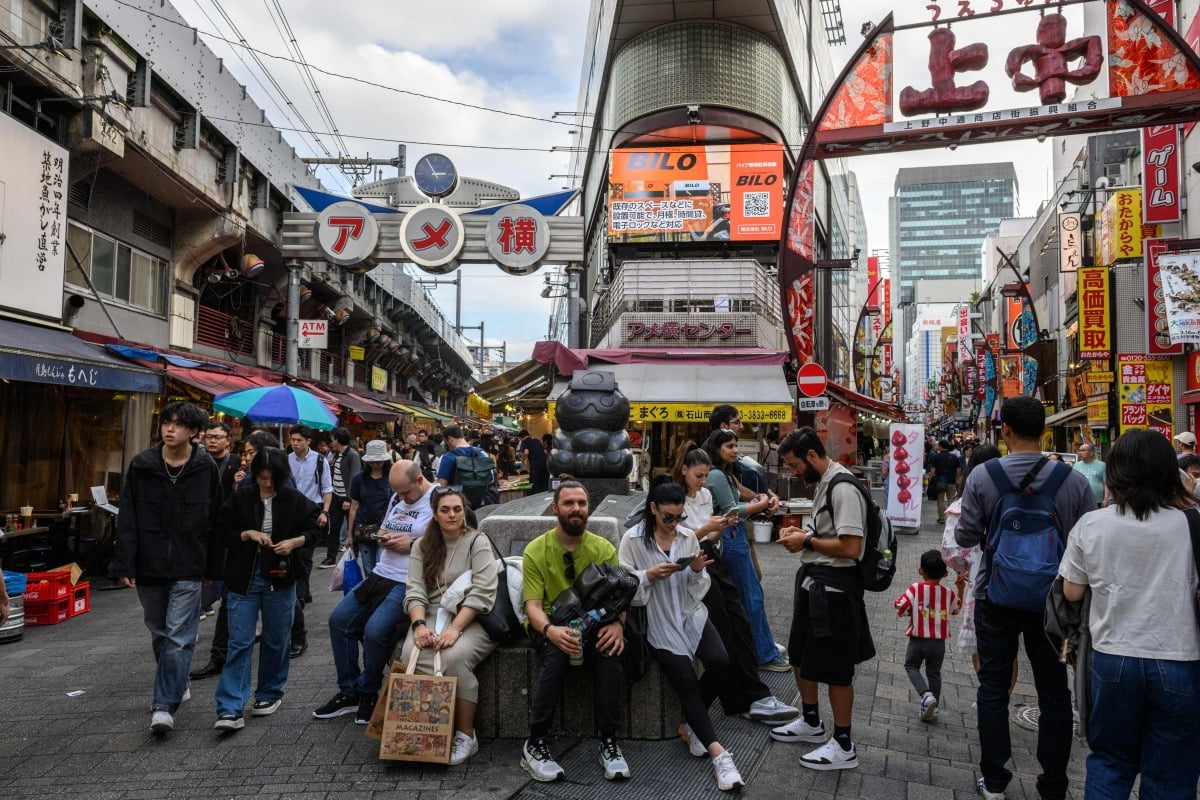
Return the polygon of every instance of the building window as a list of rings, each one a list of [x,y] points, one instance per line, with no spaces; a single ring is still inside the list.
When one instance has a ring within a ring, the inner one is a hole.
[[[168,277],[170,273],[169,263],[73,223],[68,224],[67,281],[79,285],[86,284],[82,277],[71,275],[75,271],[87,273],[98,292],[121,302],[161,315],[165,314]]]

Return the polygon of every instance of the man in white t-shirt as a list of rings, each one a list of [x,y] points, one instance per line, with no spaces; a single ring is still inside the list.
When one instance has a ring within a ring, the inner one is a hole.
[[[313,717],[322,719],[354,714],[356,724],[365,725],[369,722],[383,678],[383,671],[396,640],[398,623],[408,621],[403,609],[411,549],[414,540],[424,534],[434,516],[430,499],[434,486],[422,474],[419,463],[410,459],[394,463],[389,475],[393,495],[379,530],[379,559],[371,575],[355,590],[347,594],[331,614],[329,627],[339,691],[330,701],[313,711]],[[362,640],[362,666],[360,670],[358,643]]]

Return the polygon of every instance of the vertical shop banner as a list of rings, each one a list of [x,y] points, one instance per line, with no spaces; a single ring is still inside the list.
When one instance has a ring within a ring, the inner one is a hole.
[[[1110,426],[1109,413],[1109,394],[1097,394],[1087,396],[1087,421],[1090,428],[1106,429]]]
[[[1142,251],[1141,188],[1117,189],[1106,203],[1102,211],[1099,254],[1101,266],[1108,266],[1121,259],[1142,257]]]
[[[1184,35],[1185,40],[1193,51],[1200,53],[1200,14],[1193,14],[1189,27]],[[1197,123],[1194,121],[1186,123],[1183,127],[1183,132],[1185,137],[1190,135]]]
[[[1153,355],[1177,355],[1183,352],[1182,342],[1172,344],[1167,313],[1165,292],[1159,265],[1159,256],[1166,250],[1167,242],[1174,241],[1176,237],[1148,239],[1144,242],[1146,275],[1146,284],[1145,303],[1147,339],[1147,353]]]
[[[1142,147],[1143,201],[1143,221],[1148,224],[1170,223],[1180,221],[1180,140],[1178,126],[1174,125],[1144,127],[1141,132]]]
[[[975,373],[977,377],[976,399],[981,401],[985,398],[987,363],[987,352],[986,348],[981,346],[976,350],[975,361]]]
[[[968,364],[972,359],[970,309],[969,305],[964,304],[959,306],[957,311],[958,337],[957,347],[958,351],[958,360],[960,364]]]
[[[891,464],[886,503],[886,514],[896,528],[919,528],[921,523],[921,507],[923,496],[922,478],[924,474],[924,425],[894,423],[889,426],[889,440]]]
[[[1082,265],[1083,248],[1082,223],[1082,215],[1076,212],[1059,214],[1060,248],[1060,255],[1059,268],[1061,272],[1076,272]]]
[[[881,282],[880,277],[880,259],[876,256],[870,256],[867,260],[867,277],[868,297],[865,304],[869,307],[874,308],[879,306],[881,294],[880,289]]]
[[[1004,398],[1016,397],[1022,395],[1021,357],[1014,355],[999,357],[999,374],[998,379],[999,397]]]
[[[1111,358],[1112,350],[1109,314],[1109,270],[1105,267],[1092,267],[1079,270],[1079,340],[1080,358],[1087,360],[1101,360]]]
[[[1015,351],[1021,349],[1021,316],[1025,306],[1023,297],[1019,296],[1006,297],[1006,323],[1004,347],[1008,351]]]
[[[1167,356],[1152,356],[1144,354],[1119,354],[1118,362],[1120,430],[1123,434],[1127,430],[1148,428],[1159,432],[1168,438],[1172,438],[1174,424],[1172,406],[1172,360]]]
[[[1167,326],[1170,342],[1174,344],[1200,342],[1200,253],[1170,254],[1158,255],[1157,262],[1167,320]]]

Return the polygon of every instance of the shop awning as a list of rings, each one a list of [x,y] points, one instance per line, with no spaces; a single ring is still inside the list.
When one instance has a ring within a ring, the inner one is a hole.
[[[215,396],[229,392],[244,390],[268,385],[266,381],[230,373],[213,372],[174,366],[168,366],[166,372],[169,377],[208,394]]]
[[[160,371],[132,365],[108,353],[100,347],[78,339],[66,331],[0,318],[0,378],[73,387],[103,389],[128,392],[162,393],[163,377]]]
[[[388,403],[400,410],[413,416],[425,418],[440,422],[451,423],[455,422],[455,417],[420,405],[414,404]]]
[[[1045,427],[1057,427],[1074,422],[1078,423],[1082,422],[1081,418],[1086,416],[1087,409],[1086,404],[1055,413],[1046,418],[1045,423]]]
[[[864,395],[832,382],[829,382],[827,392],[831,398],[863,413],[874,414],[896,421],[903,421],[905,417],[903,411],[898,407]]]
[[[519,398],[538,384],[543,384],[549,389],[550,369],[546,364],[531,359],[505,372],[478,385],[473,391],[490,405],[494,406]]]
[[[619,389],[631,402],[630,420],[634,422],[706,422],[714,406],[725,403],[736,406],[744,423],[792,422],[793,400],[781,366],[746,365],[732,363],[722,367],[699,367],[693,364],[593,364],[590,369],[614,374]],[[557,381],[548,398],[552,406],[567,389],[569,380]]]
[[[329,390],[328,394],[335,398],[337,403],[366,422],[392,422],[397,416],[397,411],[351,392]]]

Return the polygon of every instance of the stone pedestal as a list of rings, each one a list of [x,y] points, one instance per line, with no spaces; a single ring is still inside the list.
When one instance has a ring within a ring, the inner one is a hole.
[[[589,499],[589,508],[596,509],[605,498],[612,495],[623,496],[629,494],[628,482],[627,478],[581,478],[577,480],[587,488]]]

